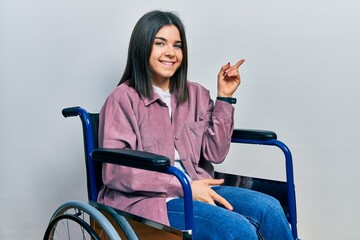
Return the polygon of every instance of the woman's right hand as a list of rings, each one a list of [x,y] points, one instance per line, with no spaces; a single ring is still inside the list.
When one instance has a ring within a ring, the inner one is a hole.
[[[220,97],[231,97],[238,87],[240,85],[241,81],[239,70],[239,68],[243,63],[246,60],[242,59],[232,66],[231,66],[229,62],[228,64],[223,66],[218,74],[218,91],[217,96]]]
[[[233,208],[229,202],[224,198],[222,197],[213,190],[212,191],[211,186],[215,186],[220,185],[225,181],[222,179],[203,179],[201,180],[193,181],[191,184],[193,199],[199,201],[211,204],[212,205],[216,205],[215,201],[220,204],[224,206],[225,208],[229,210],[233,210]]]

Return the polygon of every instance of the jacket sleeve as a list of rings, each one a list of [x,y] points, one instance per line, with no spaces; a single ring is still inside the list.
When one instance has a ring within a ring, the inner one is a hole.
[[[202,156],[204,159],[213,163],[219,163],[223,162],[227,155],[230,147],[232,133],[234,128],[234,107],[230,104],[226,102],[218,100],[215,103],[210,99],[208,106],[207,113],[205,119],[206,122],[204,135],[202,141]]]
[[[139,97],[135,98],[126,94],[126,91],[116,90],[107,99],[100,112],[99,121],[99,146],[106,148],[125,148],[143,151],[139,134],[139,130],[137,122],[136,107],[139,101]],[[161,173],[104,163],[102,170],[102,176],[103,182],[108,188],[127,193],[132,193],[138,195],[168,197],[183,196],[183,192],[180,183],[174,176]]]

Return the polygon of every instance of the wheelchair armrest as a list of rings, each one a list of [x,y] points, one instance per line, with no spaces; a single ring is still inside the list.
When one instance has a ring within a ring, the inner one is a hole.
[[[94,149],[91,153],[91,158],[95,161],[105,163],[109,163],[148,170],[166,173],[174,175],[178,179],[182,186],[184,193],[185,219],[185,228],[191,233],[194,223],[193,214],[192,197],[192,193],[190,183],[186,176],[182,171],[175,167],[170,165],[170,159],[164,156],[142,151],[131,150],[127,149],[111,149],[100,148]]]
[[[243,129],[242,129],[234,129],[232,136],[232,139],[245,140],[254,140],[265,141],[274,139],[275,141],[277,138],[277,136],[275,132],[264,130]]]
[[[131,150],[127,149],[119,149],[99,148],[93,150],[91,154],[93,160],[104,163],[110,163],[118,165],[121,165],[129,167],[139,168],[147,170],[158,171],[162,172],[166,170],[170,165],[170,159],[164,156],[142,151]]]

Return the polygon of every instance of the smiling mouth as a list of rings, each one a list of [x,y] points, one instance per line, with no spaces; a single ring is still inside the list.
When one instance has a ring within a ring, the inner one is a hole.
[[[176,63],[174,62],[164,61],[160,61],[161,64],[168,66],[172,66]]]

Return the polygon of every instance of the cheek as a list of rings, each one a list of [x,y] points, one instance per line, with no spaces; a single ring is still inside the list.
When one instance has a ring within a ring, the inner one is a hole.
[[[179,64],[181,65],[183,60],[183,56],[182,52],[180,53],[179,53],[177,57],[178,59]]]
[[[157,52],[152,52],[151,56],[150,54],[149,63],[150,65],[154,65],[155,66],[158,62],[159,57],[158,56],[156,53]]]
[[[158,56],[161,56],[161,51],[159,49],[155,48],[153,48],[150,55],[150,59],[156,60],[160,57]]]

